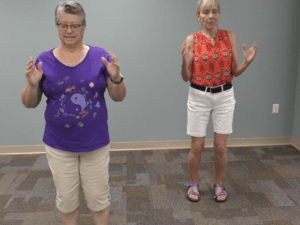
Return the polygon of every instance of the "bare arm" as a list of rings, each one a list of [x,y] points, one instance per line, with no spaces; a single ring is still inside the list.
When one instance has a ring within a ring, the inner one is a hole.
[[[26,76],[28,83],[23,90],[21,94],[21,98],[23,105],[27,108],[33,108],[37,107],[41,100],[42,96],[42,91],[40,87],[39,86],[39,81],[41,80],[43,72],[42,69],[42,62],[38,62],[38,68],[37,70],[34,64],[34,62],[32,56],[30,59],[28,63],[27,64]]]
[[[42,96],[42,92],[41,88],[37,85],[33,87],[31,87],[28,83],[23,90],[21,94],[21,98],[23,105],[27,108],[36,108],[39,104],[41,100]]]
[[[182,78],[185,82],[190,81],[192,74],[192,69],[193,51],[193,36],[191,35],[189,35],[183,43],[181,53],[182,53],[181,72]]]
[[[110,77],[105,78],[107,82],[107,86],[109,94],[112,99],[113,100],[117,102],[122,101],[123,101],[126,95],[126,87],[124,83],[125,82],[123,82],[119,84],[113,84],[115,83],[111,82]],[[109,62],[103,57],[101,58],[107,69],[107,70],[111,76],[112,80],[116,82],[119,82],[121,79],[120,70],[120,66],[118,61],[116,57],[113,53],[109,52],[109,55],[111,59],[111,63],[107,63]]]
[[[106,78],[107,84],[107,88],[110,96],[112,100],[117,101],[115,102],[123,101],[126,95],[126,87],[124,83],[124,80],[123,82],[119,84],[115,84],[111,82],[110,77],[108,77]],[[116,82],[120,81],[121,77],[121,76],[116,80],[115,80]]]
[[[246,46],[244,43],[243,47],[244,55],[245,60],[240,64],[239,65],[239,61],[237,49],[237,44],[236,37],[234,33],[230,31],[228,31],[228,33],[232,48],[233,59],[232,64],[232,72],[235,77],[237,77],[243,73],[251,63],[254,59],[256,55],[257,51],[257,46],[255,41],[254,44],[249,50],[246,50]]]

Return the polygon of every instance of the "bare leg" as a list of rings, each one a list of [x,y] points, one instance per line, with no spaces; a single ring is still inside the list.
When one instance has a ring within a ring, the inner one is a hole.
[[[190,175],[190,182],[193,183],[198,183],[198,172],[201,162],[201,155],[204,150],[204,138],[206,137],[192,137],[191,146],[191,150],[188,156],[188,164]],[[190,197],[191,198],[196,200],[200,197],[191,194]],[[194,188],[193,192],[194,190],[197,194],[198,192],[197,188]],[[190,188],[188,192],[189,192],[191,188]]]
[[[223,179],[225,172],[227,164],[227,141],[228,135],[226,134],[219,134],[215,133],[214,145],[215,153],[215,157],[214,161],[215,165],[215,184],[223,184]],[[226,199],[226,195],[222,195],[217,197],[218,200],[224,200]],[[218,186],[215,190],[215,194],[221,192],[221,188],[219,187]]]
[[[72,212],[68,213],[66,213],[60,212],[62,219],[64,225],[78,225],[80,212],[80,208],[78,207],[77,209]]]
[[[109,206],[103,210],[99,211],[96,211],[90,210],[90,212],[92,216],[95,223],[95,225],[108,225],[110,209],[110,206]]]

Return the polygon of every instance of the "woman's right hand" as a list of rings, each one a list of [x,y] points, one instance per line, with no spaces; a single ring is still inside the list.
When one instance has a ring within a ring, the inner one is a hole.
[[[29,86],[34,87],[38,84],[41,79],[43,74],[42,67],[42,62],[39,62],[38,64],[38,68],[37,70],[34,64],[34,62],[32,56],[30,59],[28,63],[27,64],[26,76]]]
[[[186,38],[186,39],[182,44],[182,51],[181,49],[182,57],[182,65],[184,65],[188,67],[192,64],[193,56],[193,36],[191,35]]]

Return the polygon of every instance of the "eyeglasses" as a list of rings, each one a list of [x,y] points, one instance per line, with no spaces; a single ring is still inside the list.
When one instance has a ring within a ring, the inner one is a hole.
[[[59,28],[59,29],[64,31],[68,29],[69,25],[72,31],[76,31],[80,29],[79,28],[83,25],[78,24],[74,24],[70,25],[66,24],[57,24]]]

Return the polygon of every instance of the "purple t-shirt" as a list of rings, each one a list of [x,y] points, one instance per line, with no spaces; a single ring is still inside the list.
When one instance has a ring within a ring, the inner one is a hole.
[[[43,140],[44,143],[54,148],[72,152],[85,152],[95,150],[108,145],[110,141],[107,121],[108,117],[104,94],[107,85],[106,78],[110,75],[100,57],[104,57],[111,63],[111,58],[105,50],[98,47],[89,46],[90,48],[85,58],[81,63],[74,67],[69,67],[61,63],[54,55],[52,50],[44,52],[37,57],[35,64],[36,68],[39,62],[42,61],[43,76],[39,84],[43,92],[47,98],[47,105],[45,113],[45,118],[46,122]]]

